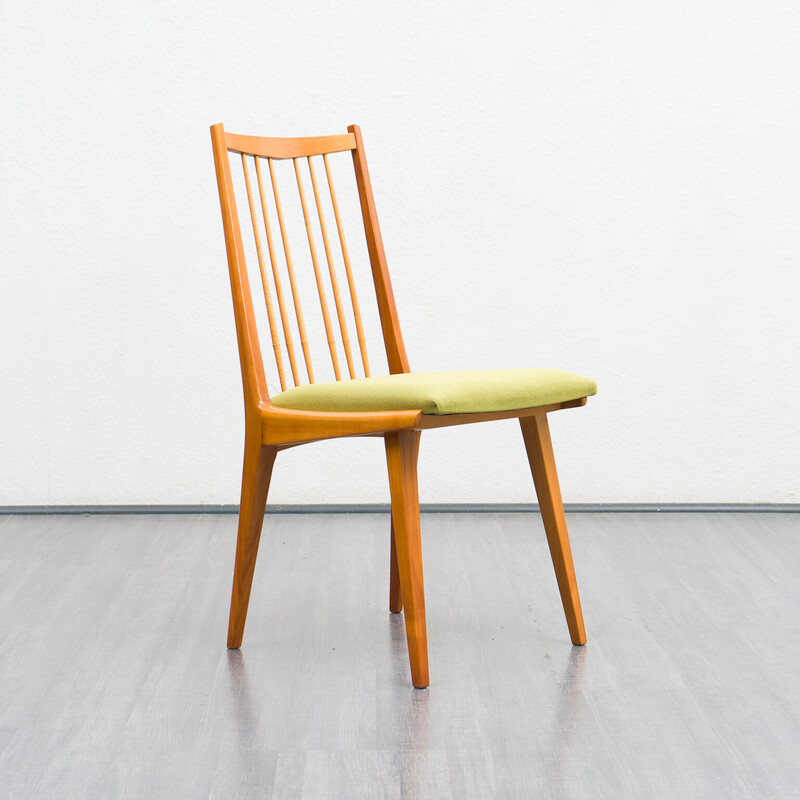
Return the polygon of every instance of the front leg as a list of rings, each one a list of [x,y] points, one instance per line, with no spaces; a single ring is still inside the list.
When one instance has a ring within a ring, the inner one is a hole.
[[[417,434],[412,431],[386,433],[385,442],[392,506],[392,514],[399,579],[404,607],[405,623],[413,685],[417,688],[426,688],[429,684],[426,623],[417,478]]]
[[[268,491],[277,448],[263,445],[254,437],[246,438],[237,540],[227,646],[231,649],[237,649],[241,646],[256,560],[263,522]]]

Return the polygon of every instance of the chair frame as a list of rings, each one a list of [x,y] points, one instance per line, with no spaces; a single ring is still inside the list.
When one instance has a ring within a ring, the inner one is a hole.
[[[507,411],[436,416],[423,414],[419,409],[373,412],[311,412],[276,407],[270,402],[244,254],[228,152],[273,159],[300,158],[351,150],[386,355],[391,374],[410,372],[391,285],[359,126],[350,125],[346,135],[305,138],[262,138],[227,133],[219,123],[210,127],[229,269],[244,394],[245,437],[242,487],[227,646],[233,650],[241,646],[272,470],[278,451],[313,441],[352,436],[380,436],[384,437],[391,499],[389,608],[394,614],[404,610],[412,682],[417,689],[429,686],[428,658],[417,477],[417,459],[421,430],[518,417],[571,639],[575,645],[585,644],[586,636],[547,417],[551,411],[585,405],[586,397],[558,404]]]

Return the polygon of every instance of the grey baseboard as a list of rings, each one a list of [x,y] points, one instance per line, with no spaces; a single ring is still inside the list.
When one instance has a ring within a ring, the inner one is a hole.
[[[800,504],[746,503],[591,503],[587,504],[565,504],[566,513],[676,513],[712,513],[716,512],[735,513],[800,513]],[[238,514],[238,505],[218,505],[188,504],[184,505],[50,505],[0,506],[0,515],[79,515],[110,514]],[[389,504],[268,504],[267,514],[356,513],[389,513]],[[526,503],[444,503],[440,504],[421,504],[420,509],[424,513],[538,513],[538,505]]]

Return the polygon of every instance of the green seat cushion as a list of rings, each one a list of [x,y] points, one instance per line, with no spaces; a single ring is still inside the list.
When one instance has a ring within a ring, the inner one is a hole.
[[[271,398],[273,405],[283,408],[311,411],[357,412],[419,409],[425,414],[440,415],[502,411],[554,404],[596,394],[596,382],[579,375],[555,369],[532,368],[408,373],[306,385],[287,390]]]

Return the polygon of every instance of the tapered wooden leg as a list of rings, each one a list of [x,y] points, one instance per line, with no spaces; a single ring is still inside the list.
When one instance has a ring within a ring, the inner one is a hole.
[[[391,613],[400,613],[403,609],[402,593],[401,588],[397,557],[393,518],[390,523],[390,576],[389,609]]]
[[[261,533],[271,475],[277,452],[276,448],[263,446],[257,439],[246,441],[245,448],[238,531],[227,645],[232,650],[241,646],[257,554]]]
[[[583,645],[587,641],[560,490],[547,417],[543,415],[520,418],[521,427],[546,533],[571,640],[575,645]]]
[[[385,441],[391,497],[393,528],[399,578],[404,609],[409,656],[413,684],[417,689],[429,686],[427,643],[417,477],[417,444],[415,431],[403,431],[386,434]]]
[[[399,573],[398,569],[395,536],[393,518],[390,523],[390,579],[389,608],[392,613],[400,613],[403,609],[403,604]],[[421,436],[420,432],[416,432],[416,457],[418,462],[419,445]]]

